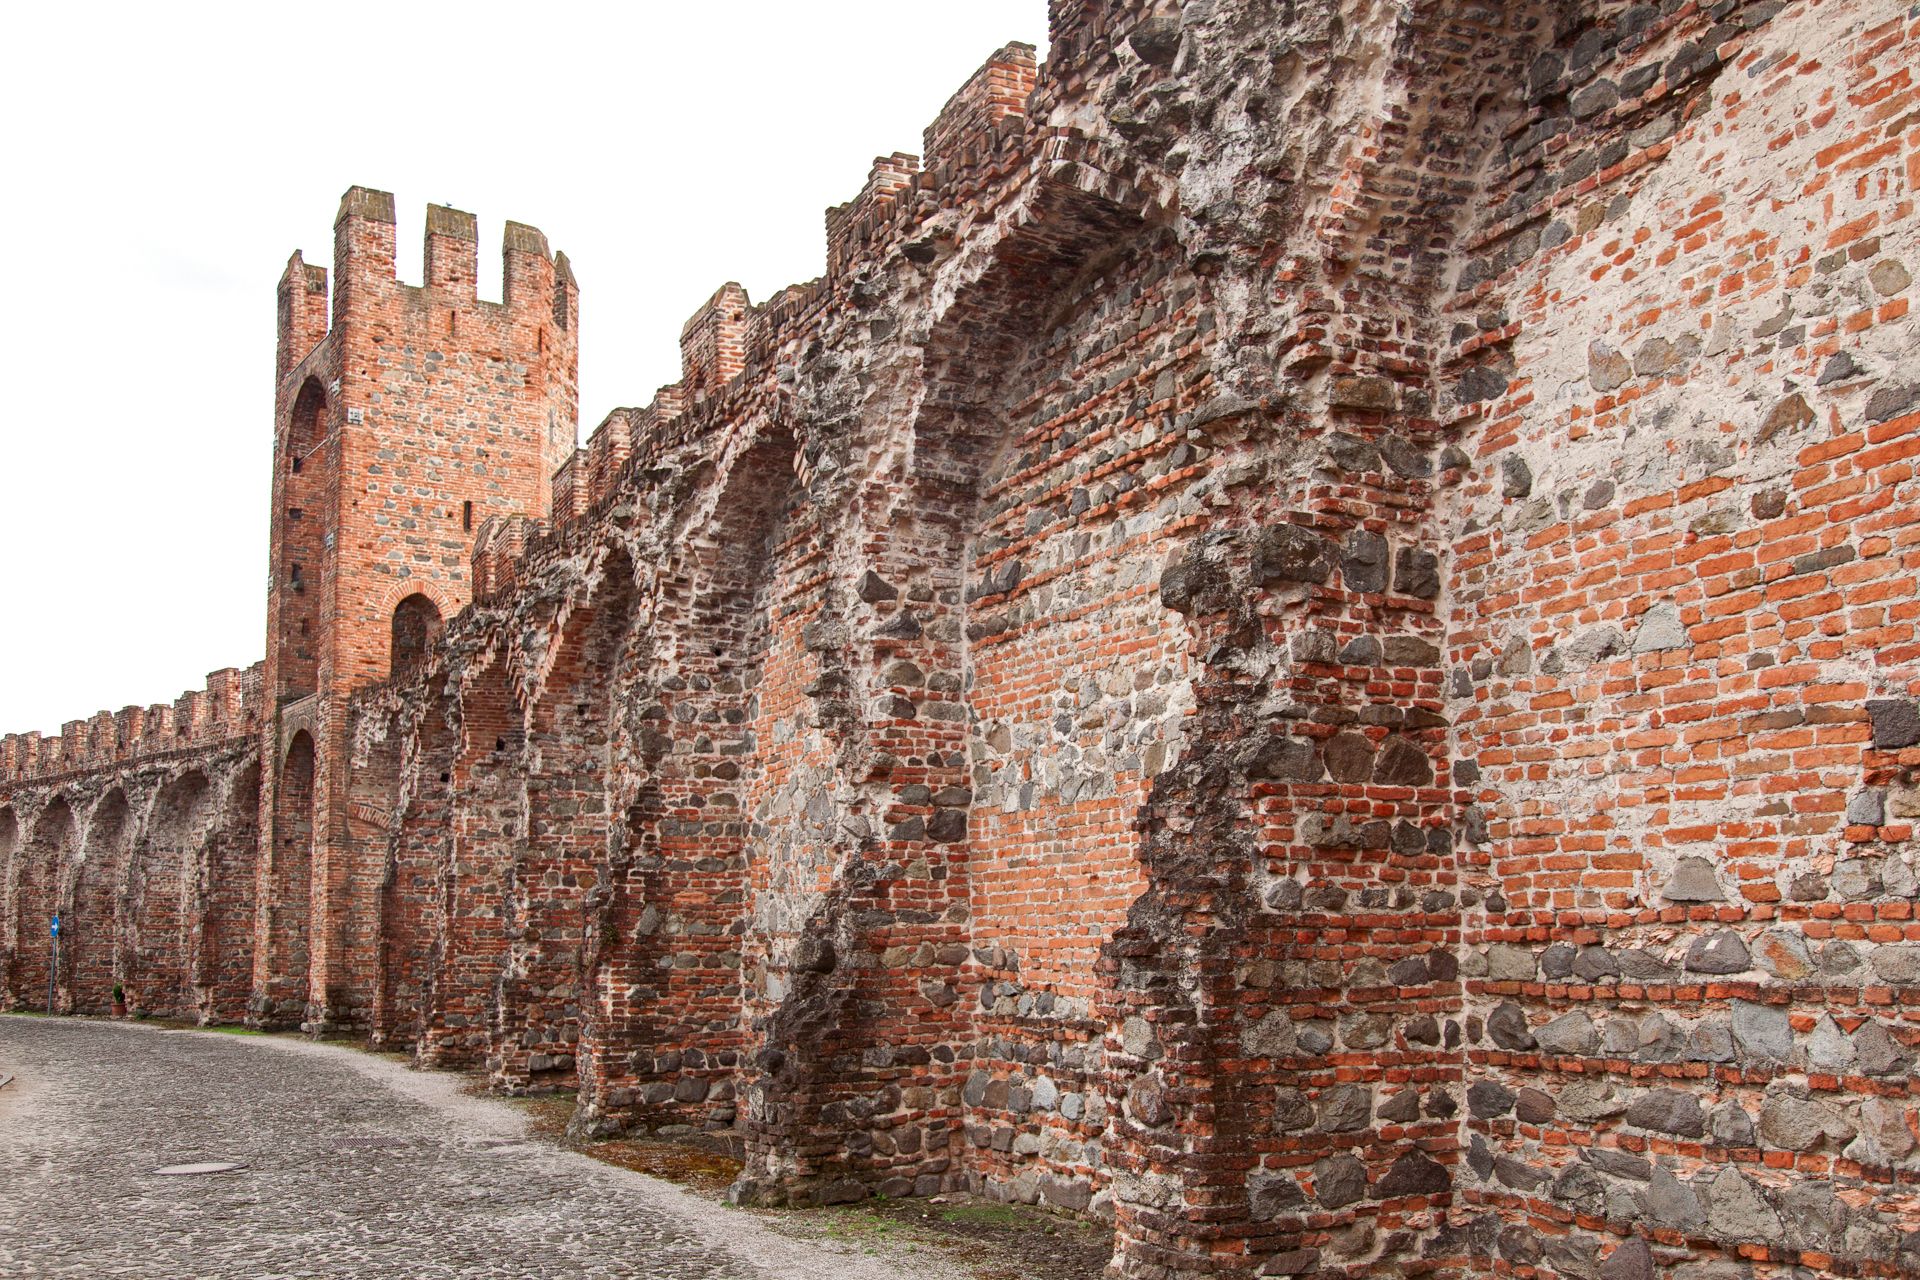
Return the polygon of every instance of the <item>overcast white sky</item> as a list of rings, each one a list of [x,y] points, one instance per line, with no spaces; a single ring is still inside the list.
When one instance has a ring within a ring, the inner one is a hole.
[[[46,731],[99,710],[169,701],[219,667],[247,665],[263,656],[276,280],[293,249],[328,264],[339,194],[355,182],[396,192],[402,278],[418,283],[425,203],[448,203],[480,217],[482,297],[499,296],[499,236],[505,219],[534,223],[572,260],[582,287],[582,431],[620,404],[642,404],[677,375],[680,324],[723,281],[740,280],[755,301],[823,269],[823,210],[856,194],[875,155],[921,149],[921,131],[975,67],[1009,39],[1044,45],[1046,0],[978,0],[936,5],[899,0],[826,0],[812,4],[382,4],[25,6],[11,14],[0,79],[9,195],[0,205],[8,274],[0,331],[8,394],[0,464],[0,732]]]

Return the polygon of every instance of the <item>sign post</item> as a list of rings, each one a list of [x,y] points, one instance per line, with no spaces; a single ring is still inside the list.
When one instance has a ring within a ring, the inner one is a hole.
[[[61,920],[57,913],[52,916],[50,932],[51,938],[51,960],[49,972],[47,1010],[49,1015],[54,1014],[56,977],[58,968],[61,931]]]

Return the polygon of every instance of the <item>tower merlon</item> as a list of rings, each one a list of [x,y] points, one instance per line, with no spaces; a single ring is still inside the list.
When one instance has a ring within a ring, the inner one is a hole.
[[[392,193],[354,185],[343,194],[335,221],[336,228],[345,220],[358,219],[390,225],[396,224],[395,202]]]
[[[324,339],[328,329],[328,273],[326,268],[306,263],[301,252],[296,250],[290,257],[278,284],[277,303],[276,379],[283,377]]]
[[[503,250],[509,254],[518,253],[537,256],[544,260],[550,260],[551,254],[547,239],[541,230],[531,225],[508,220],[505,226],[503,236]]]
[[[396,279],[396,217],[392,193],[353,186],[343,194],[335,220],[334,271],[334,323],[336,327],[358,302],[359,295],[371,287],[375,289]]]
[[[553,317],[556,324],[569,331],[576,329],[578,322],[579,286],[567,255],[561,251],[556,251],[554,258],[555,284],[554,289]]]
[[[508,220],[503,233],[503,284],[504,302],[509,309],[534,308],[550,309],[555,321],[564,328],[572,329],[577,311],[577,289],[569,264],[563,274],[564,254],[557,259],[551,252],[546,236],[537,227]]]
[[[477,297],[478,253],[478,227],[475,215],[446,206],[428,204],[426,211],[423,280],[427,287],[470,299]]]

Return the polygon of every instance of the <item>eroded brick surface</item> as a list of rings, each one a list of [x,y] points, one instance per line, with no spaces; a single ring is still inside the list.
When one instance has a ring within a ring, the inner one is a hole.
[[[530,228],[509,230],[507,303],[471,300],[470,219],[433,210],[424,290],[393,283],[390,199],[356,187],[343,202],[334,281],[296,261],[283,285],[274,587],[266,669],[171,752],[138,713],[7,744],[0,818],[14,1000],[46,985],[41,913],[116,914],[116,951],[75,950],[68,1001],[84,1008],[108,979],[202,1016],[359,1027],[430,1062],[486,1068],[502,1090],[578,1085],[583,1130],[730,1130],[748,1154],[740,1199],[805,1204],[963,1188],[1117,1220],[1116,1275],[1553,1275],[1570,1277],[1892,1275],[1920,1269],[1915,817],[1920,815],[1915,496],[1915,14],[1889,1],[1368,5],[1054,3],[1049,63],[1014,45],[992,57],[927,132],[927,156],[884,156],[855,200],[829,213],[826,275],[757,305],[728,284],[686,324],[681,382],[571,443],[574,282]]]

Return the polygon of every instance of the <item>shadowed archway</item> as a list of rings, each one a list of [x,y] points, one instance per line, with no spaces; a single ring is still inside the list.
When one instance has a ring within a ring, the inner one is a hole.
[[[309,989],[311,879],[315,832],[315,791],[316,753],[312,737],[304,729],[293,734],[279,773],[272,815],[271,863],[267,880],[273,895],[264,906],[267,938],[264,981],[256,985],[251,1020],[265,1026],[298,1026],[305,1018]]]
[[[13,996],[16,1004],[28,1008],[45,1008],[49,1000],[52,919],[59,877],[74,840],[75,824],[70,805],[64,797],[55,797],[37,815],[25,845],[14,855],[17,868],[13,881],[13,900],[15,946]]]
[[[95,805],[79,857],[72,868],[70,887],[66,895],[67,913],[63,921],[63,985],[66,991],[64,1006],[74,1013],[93,1014],[109,1012],[118,975],[116,955],[119,927],[115,899],[124,877],[126,852],[131,829],[129,804],[124,790],[115,786]]]
[[[123,974],[130,1011],[167,1016],[187,1016],[191,1010],[188,988],[186,935],[188,872],[197,860],[208,802],[209,782],[205,775],[196,771],[169,782],[156,799],[146,838],[136,848],[127,887],[132,927],[127,931],[128,952]]]

